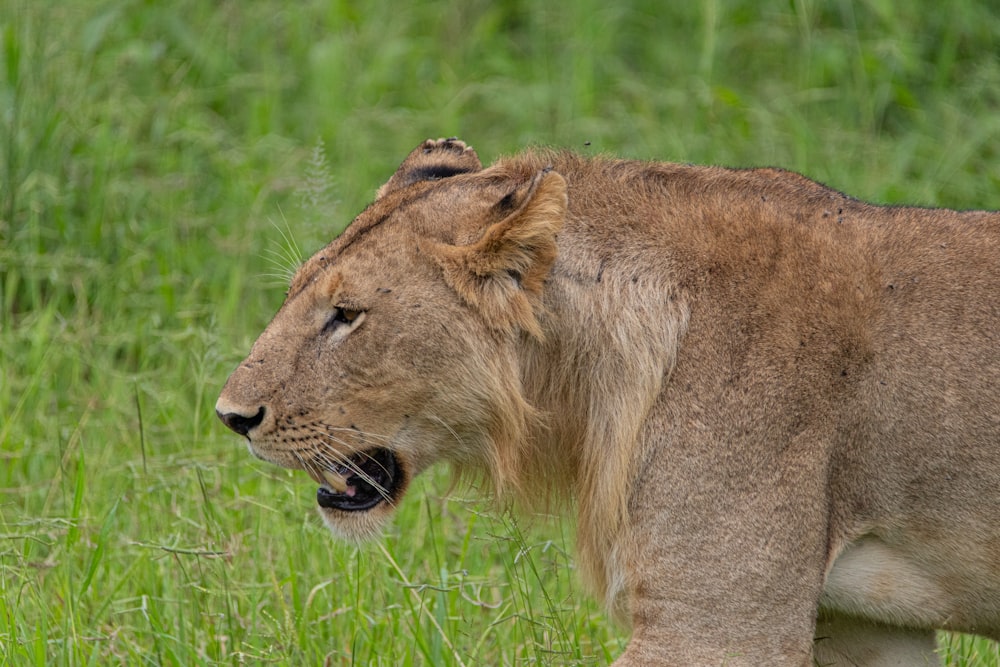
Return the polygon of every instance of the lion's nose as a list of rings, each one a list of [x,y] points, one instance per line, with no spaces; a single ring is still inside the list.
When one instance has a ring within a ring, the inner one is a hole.
[[[262,405],[252,417],[236,412],[224,412],[217,407],[216,414],[223,423],[232,430],[241,435],[247,436],[250,431],[262,422],[265,414],[265,409]]]

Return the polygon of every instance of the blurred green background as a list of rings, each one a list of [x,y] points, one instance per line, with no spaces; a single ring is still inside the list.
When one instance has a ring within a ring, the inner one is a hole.
[[[728,0],[547,3],[475,0],[422,2],[0,0],[0,665],[209,664],[607,664],[621,651],[628,634],[610,624],[573,578],[571,528],[557,521],[535,520],[524,526],[499,508],[484,509],[438,471],[421,482],[382,541],[359,548],[332,542],[313,512],[314,485],[304,477],[255,462],[212,415],[216,392],[279,305],[289,269],[340,231],[414,146],[427,137],[458,136],[475,146],[485,162],[535,143],[638,158],[794,169],[863,199],[966,208],[1000,208],[1000,8],[993,2],[918,0]],[[1000,665],[994,643],[948,636],[945,657],[953,665]]]

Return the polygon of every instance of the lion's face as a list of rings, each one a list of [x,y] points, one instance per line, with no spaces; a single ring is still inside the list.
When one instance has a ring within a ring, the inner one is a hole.
[[[512,343],[537,329],[536,313],[541,283],[554,257],[554,239],[565,205],[565,186],[558,174],[546,173],[518,177],[481,171],[476,154],[459,142],[427,142],[411,155],[369,208],[339,238],[308,260],[295,274],[283,306],[226,383],[216,408],[225,424],[248,439],[250,451],[266,461],[306,471],[319,486],[317,501],[327,525],[347,537],[370,536],[399,502],[412,478],[438,459],[502,474],[498,446],[520,436],[526,417]]]

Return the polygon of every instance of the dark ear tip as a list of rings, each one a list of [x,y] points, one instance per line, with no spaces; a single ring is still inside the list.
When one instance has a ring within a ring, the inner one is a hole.
[[[421,148],[425,154],[430,153],[436,150],[442,150],[461,154],[467,152],[475,153],[473,148],[456,137],[450,137],[448,138],[440,138],[436,140],[428,139],[421,144]]]
[[[421,143],[404,161],[390,180],[377,192],[377,199],[388,193],[420,181],[434,181],[461,174],[478,172],[482,169],[482,165],[474,149],[455,137],[446,139],[428,139]]]

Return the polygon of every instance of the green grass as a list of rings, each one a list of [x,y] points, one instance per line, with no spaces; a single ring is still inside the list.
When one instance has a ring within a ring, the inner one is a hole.
[[[305,478],[257,462],[213,418],[213,404],[221,384],[281,302],[287,268],[340,231],[413,146],[426,137],[459,135],[489,160],[535,142],[643,158],[793,168],[864,199],[996,209],[1000,180],[1000,18],[986,2],[708,1],[668,4],[655,1],[550,3],[472,0],[418,3],[354,2],[0,0],[0,665],[213,664],[357,664],[362,665],[607,664],[628,639],[582,592],[574,576],[570,527],[557,521],[518,521],[449,490],[443,470],[419,482],[382,540],[359,548],[332,542],[313,511],[313,485]],[[953,665],[999,665],[996,645],[960,636],[948,641]]]

